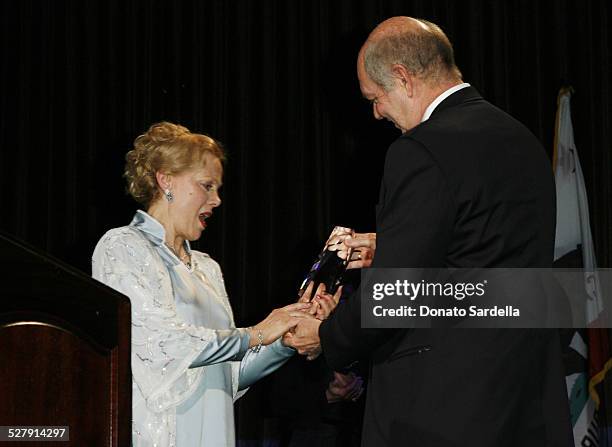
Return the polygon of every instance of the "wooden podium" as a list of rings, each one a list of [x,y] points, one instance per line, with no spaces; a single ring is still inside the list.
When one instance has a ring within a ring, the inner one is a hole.
[[[69,442],[45,441],[20,442],[13,445],[72,446],[129,446],[131,441],[130,303],[128,298],[61,262],[37,251],[0,233],[0,426],[64,426],[69,428]],[[0,441],[0,446],[13,444]]]

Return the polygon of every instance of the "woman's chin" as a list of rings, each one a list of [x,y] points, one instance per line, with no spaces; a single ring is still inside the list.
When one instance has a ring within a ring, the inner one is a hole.
[[[189,234],[188,240],[191,242],[199,240],[201,238],[203,231],[203,229],[201,228],[199,229],[194,231],[193,233]]]

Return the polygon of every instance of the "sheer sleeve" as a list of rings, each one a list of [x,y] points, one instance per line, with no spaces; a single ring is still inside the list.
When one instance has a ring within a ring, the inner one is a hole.
[[[132,372],[135,381],[151,411],[162,412],[188,398],[197,386],[202,374],[201,368],[188,368],[216,335],[214,330],[186,324],[177,316],[169,278],[162,262],[146,240],[133,229],[125,227],[109,231],[100,241],[95,249],[92,261],[93,277],[129,297],[131,302],[132,326]]]

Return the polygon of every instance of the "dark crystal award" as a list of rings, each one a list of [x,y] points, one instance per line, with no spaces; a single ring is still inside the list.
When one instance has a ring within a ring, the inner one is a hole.
[[[302,284],[298,295],[301,297],[304,292],[310,283],[314,282],[313,293],[320,284],[324,284],[326,289],[327,293],[334,294],[340,285],[351,255],[350,249],[346,259],[342,259],[337,255],[337,251],[330,250],[329,248],[336,240],[340,239],[344,236],[353,235],[353,230],[343,227],[335,227],[330,236],[325,246],[319,255]]]

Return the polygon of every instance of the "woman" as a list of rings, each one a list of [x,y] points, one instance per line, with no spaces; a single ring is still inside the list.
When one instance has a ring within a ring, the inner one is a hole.
[[[311,304],[298,303],[274,310],[266,319],[251,328],[236,328],[219,265],[206,254],[190,249],[189,241],[199,239],[216,207],[221,204],[218,192],[222,182],[224,154],[219,144],[207,136],[192,133],[184,127],[166,122],[154,125],[135,140],[134,147],[127,155],[125,172],[129,193],[148,210],[138,211],[129,226],[109,230],[101,239],[92,255],[93,277],[130,297],[132,308],[133,440],[133,446],[185,446],[234,445],[233,401],[253,382],[276,369],[293,354],[294,350],[283,345],[279,337],[296,324],[297,320]]]

